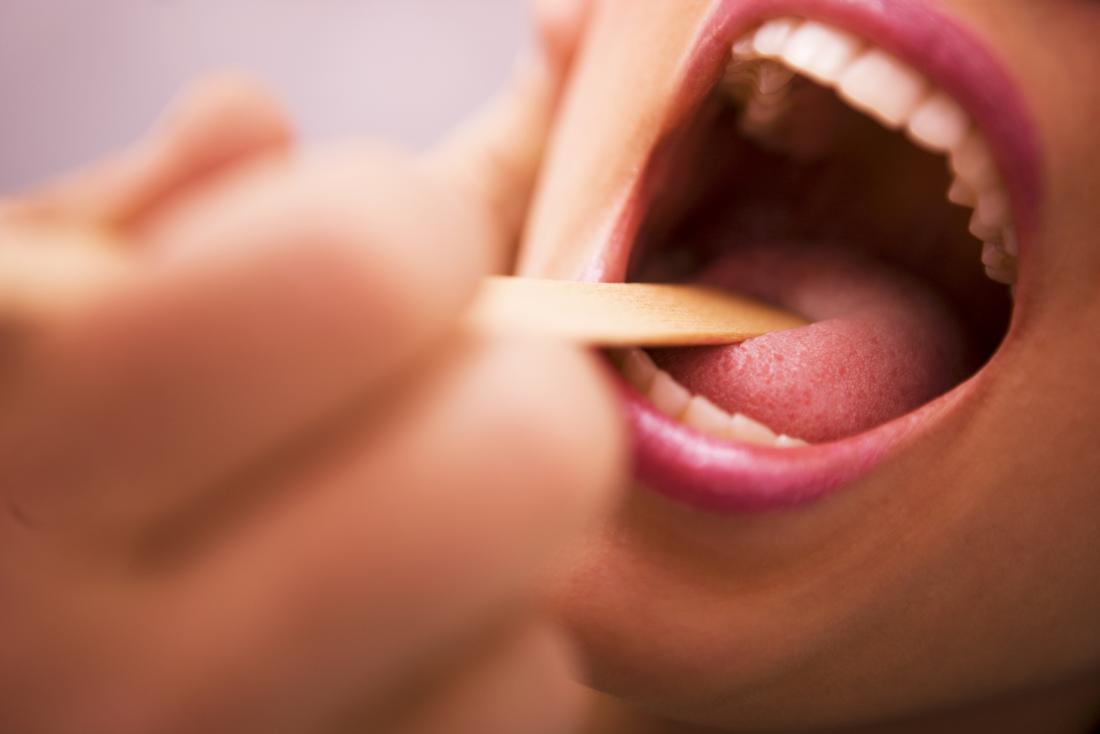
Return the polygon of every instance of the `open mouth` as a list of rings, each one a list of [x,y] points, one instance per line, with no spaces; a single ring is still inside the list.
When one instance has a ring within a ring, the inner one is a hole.
[[[634,234],[620,269],[627,280],[704,283],[743,292],[805,316],[812,325],[725,347],[631,351],[617,356],[637,437],[640,478],[660,491],[707,507],[738,510],[792,505],[821,495],[863,475],[961,395],[1006,337],[1020,272],[1020,202],[1029,183],[1005,174],[993,150],[1015,144],[1007,126],[989,131],[972,111],[973,99],[946,88],[965,89],[967,69],[922,68],[920,52],[901,56],[868,39],[905,17],[854,18],[872,33],[859,35],[829,22],[786,14],[758,20],[729,20],[717,72],[654,151],[633,202]],[[1020,116],[1014,100],[997,99],[996,84],[984,78],[980,100],[998,102],[1002,116]],[[985,55],[966,38],[957,53]],[[922,15],[924,25],[948,21]]]

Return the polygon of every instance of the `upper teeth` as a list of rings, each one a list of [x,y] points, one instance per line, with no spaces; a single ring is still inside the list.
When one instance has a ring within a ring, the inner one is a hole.
[[[785,110],[785,96],[794,71],[836,91],[848,104],[893,129],[903,129],[913,142],[930,151],[948,156],[953,178],[947,197],[952,202],[975,210],[969,231],[984,243],[983,260],[989,278],[1010,285],[1017,281],[1018,246],[1008,196],[988,144],[967,113],[947,93],[936,88],[926,77],[899,59],[843,31],[818,22],[791,18],[770,20],[736,42],[726,84],[743,95],[746,79],[751,80],[742,126],[749,135],[761,135]]]

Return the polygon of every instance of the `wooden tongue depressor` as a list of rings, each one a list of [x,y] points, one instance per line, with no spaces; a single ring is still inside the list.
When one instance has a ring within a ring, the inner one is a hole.
[[[586,345],[606,348],[699,346],[737,343],[772,332],[807,325],[807,321],[784,311],[727,291],[696,285],[628,283],[588,283],[517,278],[495,276],[486,279],[466,317],[469,324],[478,331],[499,334],[531,333],[562,338]]]

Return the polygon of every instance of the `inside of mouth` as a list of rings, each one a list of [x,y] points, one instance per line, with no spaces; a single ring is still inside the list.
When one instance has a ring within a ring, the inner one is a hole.
[[[890,94],[901,82],[879,73],[884,90],[861,91],[844,79],[852,74],[835,59],[838,40],[849,43],[848,68],[879,52],[836,30],[787,19],[782,41],[755,47],[752,39],[768,31],[768,23],[741,41],[727,73],[688,122],[664,143],[653,162],[645,217],[627,279],[648,282],[702,282],[735,290],[800,313],[814,324],[736,345],[634,352],[625,355],[624,373],[659,409],[711,437],[786,447],[845,439],[905,415],[954,388],[978,370],[1002,341],[1010,318],[1016,254],[1011,223],[1003,212],[982,211],[1007,200],[979,131],[949,129],[961,112],[925,81],[892,57],[886,60],[924,85],[904,110]],[[814,56],[796,36],[808,24],[816,37],[819,57],[823,31],[834,48],[829,73],[807,62],[808,74],[783,58],[786,46],[795,46],[796,61]],[[948,108],[938,117],[926,107]]]

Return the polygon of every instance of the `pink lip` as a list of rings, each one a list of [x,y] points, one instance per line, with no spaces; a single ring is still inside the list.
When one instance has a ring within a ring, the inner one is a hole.
[[[718,0],[687,62],[679,95],[669,109],[665,132],[676,130],[695,110],[720,77],[733,42],[756,23],[774,17],[799,16],[827,22],[855,33],[913,65],[963,105],[984,133],[998,161],[1013,202],[1024,261],[1036,226],[1041,190],[1040,159],[1031,118],[1012,79],[985,46],[969,30],[922,0]],[[836,443],[791,450],[768,449],[728,443],[706,437],[661,414],[625,382],[620,382],[627,413],[634,431],[637,476],[642,483],[670,497],[704,509],[726,512],[766,511],[801,505],[832,493],[870,473],[884,459],[920,434],[934,428],[934,418],[948,411],[962,408],[976,381],[988,376],[984,370],[976,379],[910,415],[862,435]],[[624,280],[633,242],[645,212],[654,169],[660,169],[663,146],[658,144],[625,199],[606,249],[586,273],[594,280]]]

